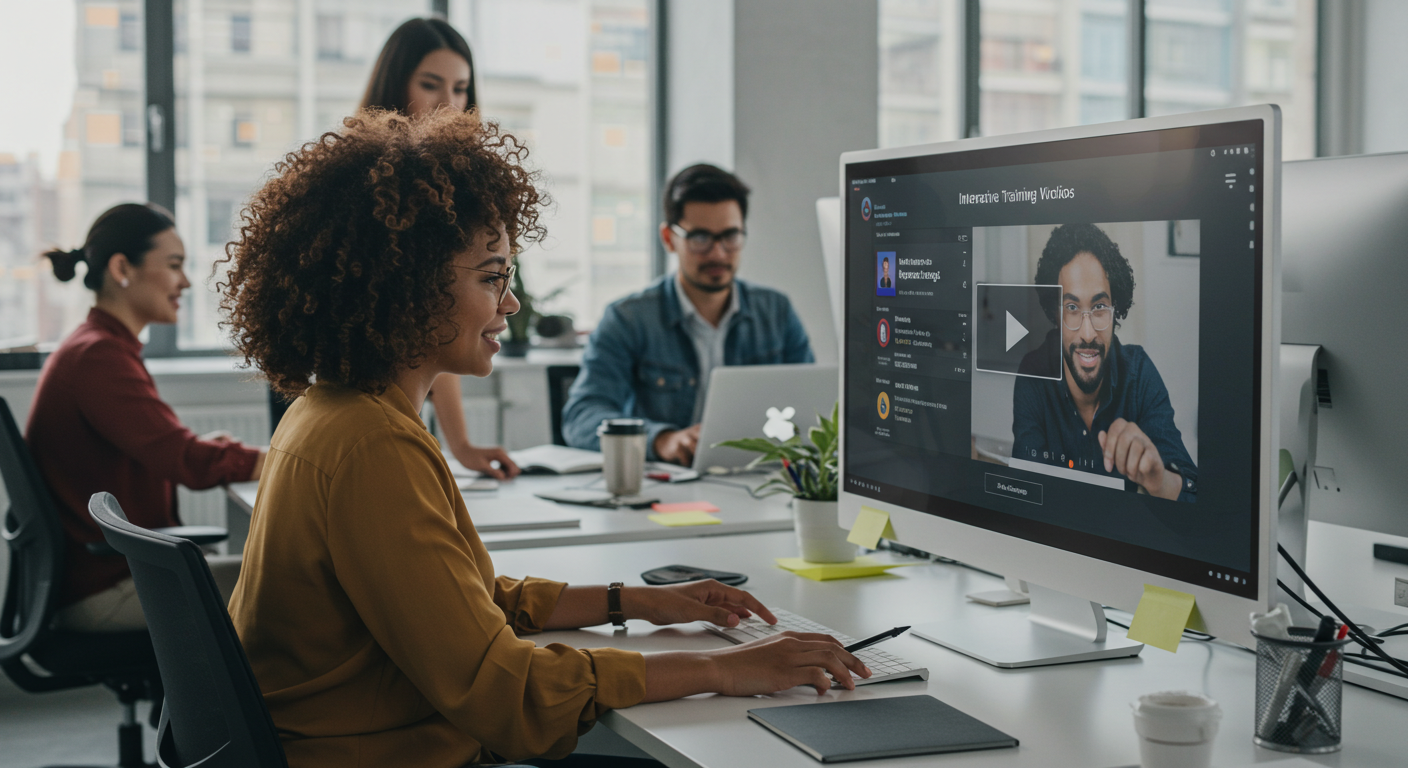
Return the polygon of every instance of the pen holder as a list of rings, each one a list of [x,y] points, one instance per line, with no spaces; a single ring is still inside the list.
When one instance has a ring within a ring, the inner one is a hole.
[[[1279,751],[1312,754],[1334,752],[1341,748],[1341,728],[1344,651],[1350,639],[1317,642],[1297,639],[1280,639],[1253,633],[1257,640],[1256,703],[1254,741],[1258,746]]]

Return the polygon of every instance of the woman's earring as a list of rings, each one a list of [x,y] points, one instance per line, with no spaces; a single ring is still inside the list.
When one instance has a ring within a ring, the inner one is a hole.
[[[119,281],[119,285],[124,288],[129,287],[130,283],[128,279],[124,278]]]

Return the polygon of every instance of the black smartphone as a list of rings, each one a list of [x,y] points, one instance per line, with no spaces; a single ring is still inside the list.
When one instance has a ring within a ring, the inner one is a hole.
[[[745,583],[748,578],[745,574],[712,570],[682,565],[669,565],[644,572],[640,575],[646,583],[652,585],[664,585],[709,579],[714,579],[724,584],[735,586]]]

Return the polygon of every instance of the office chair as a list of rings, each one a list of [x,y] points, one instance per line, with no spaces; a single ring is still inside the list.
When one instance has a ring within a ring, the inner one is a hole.
[[[96,493],[89,501],[89,511],[112,548],[127,557],[147,621],[166,696],[157,733],[159,763],[167,768],[287,768],[286,758],[252,670],[200,549],[190,541],[132,525],[111,493]]]
[[[136,703],[142,700],[161,701],[162,687],[156,659],[148,632],[91,633],[52,629],[63,572],[64,540],[56,507],[22,439],[7,403],[0,397],[0,473],[11,503],[0,532],[10,551],[9,577],[0,616],[0,668],[24,691],[40,693],[103,683],[115,692],[123,708],[123,719],[118,728],[119,768],[138,768],[147,765],[143,758],[142,727],[136,718]]]
[[[580,371],[580,365],[555,365],[546,367],[548,384],[553,444],[567,446],[563,435],[563,412],[572,386]]]

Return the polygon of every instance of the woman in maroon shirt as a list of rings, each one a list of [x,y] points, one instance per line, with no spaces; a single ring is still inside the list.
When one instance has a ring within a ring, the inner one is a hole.
[[[133,524],[150,528],[181,525],[176,508],[176,484],[196,489],[257,478],[263,463],[263,450],[238,443],[223,433],[199,437],[183,426],[160,396],[142,361],[141,331],[150,323],[176,323],[181,293],[190,286],[184,271],[184,249],[169,212],[153,204],[121,204],[105,212],[94,222],[82,249],[47,252],[58,280],[72,280],[79,262],[86,263],[85,285],[96,293],[95,307],[49,358],[40,376],[25,435],[37,465],[56,498],[66,538],[65,576],[60,595],[59,625],[81,631],[121,631],[146,628],[125,557],[90,554],[85,545],[104,539],[86,510],[89,498],[100,490],[114,494]],[[238,577],[239,556],[209,557],[216,583],[227,598]]]

